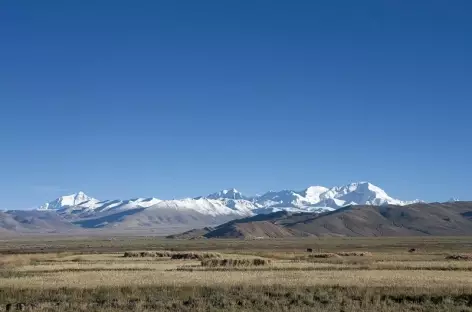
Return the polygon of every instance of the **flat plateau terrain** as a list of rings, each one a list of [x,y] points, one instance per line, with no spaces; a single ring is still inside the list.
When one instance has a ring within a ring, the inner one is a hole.
[[[150,237],[110,237],[80,238],[48,237],[28,238],[0,239],[0,311],[213,311],[453,311],[472,311],[472,250],[472,237],[338,238],[315,238],[240,240],[205,239],[197,240],[175,240]]]

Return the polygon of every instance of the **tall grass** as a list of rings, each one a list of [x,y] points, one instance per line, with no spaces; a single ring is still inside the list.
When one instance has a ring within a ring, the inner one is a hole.
[[[451,312],[470,311],[471,293],[455,288],[447,291],[433,292],[417,288],[403,289],[360,287],[293,287],[277,286],[197,287],[153,286],[151,287],[100,287],[89,289],[64,288],[59,290],[47,289],[27,289],[23,290],[0,288],[0,302],[3,306],[10,304],[14,307],[19,303],[24,304],[26,309],[39,312],[54,311],[68,312],[73,311],[159,311],[174,312],[181,311],[188,312],[192,311],[199,312],[207,311],[220,312],[252,311],[269,312],[300,312],[304,311],[317,312],[325,311],[330,312],[350,311],[355,312],[395,312],[399,311],[434,312],[445,311]]]

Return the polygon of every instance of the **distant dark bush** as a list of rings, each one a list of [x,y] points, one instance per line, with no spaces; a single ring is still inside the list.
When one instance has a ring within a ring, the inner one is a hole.
[[[253,258],[255,259],[206,259],[202,260],[201,265],[207,267],[231,267],[252,266],[262,266],[269,265],[271,264],[271,260],[267,259]]]
[[[124,253],[124,257],[171,257],[172,253],[173,252],[167,251],[143,251],[139,252],[135,251],[128,251]]]
[[[171,259],[195,260],[201,260],[211,258],[221,258],[221,254],[217,253],[211,253],[207,252],[203,253],[191,252],[176,252],[171,255]]]
[[[450,260],[464,260],[468,261],[472,260],[472,255],[466,254],[454,254],[446,257],[445,259]]]
[[[337,253],[337,255],[342,256],[372,256],[372,253],[368,252],[358,252],[352,251],[354,252],[341,252]]]
[[[140,254],[137,252],[127,251],[124,253],[124,257],[140,257]]]
[[[310,258],[339,258],[340,256],[338,254],[334,253],[317,253],[307,256]]]

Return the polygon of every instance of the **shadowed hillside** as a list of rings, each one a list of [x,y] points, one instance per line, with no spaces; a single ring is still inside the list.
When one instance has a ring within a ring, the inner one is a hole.
[[[23,233],[49,233],[78,231],[80,229],[53,212],[25,211],[17,210],[19,211],[0,212],[0,233],[6,234]]]
[[[350,206],[332,212],[322,213],[309,213],[293,214],[285,212],[280,212],[232,221],[216,227],[214,230],[199,232],[199,236],[210,238],[275,238],[293,236],[420,236],[428,235],[443,236],[472,235],[472,202],[453,202],[451,203],[433,203],[429,204],[421,203],[404,206]],[[183,238],[185,236],[174,235],[173,238]]]

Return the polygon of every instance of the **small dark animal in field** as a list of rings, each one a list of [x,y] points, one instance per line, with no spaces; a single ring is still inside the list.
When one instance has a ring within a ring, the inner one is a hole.
[[[417,250],[416,248],[412,248],[408,250],[409,253],[413,253],[418,251]]]
[[[313,249],[311,248],[307,248],[307,250],[306,251],[311,253],[312,251],[313,253]]]

